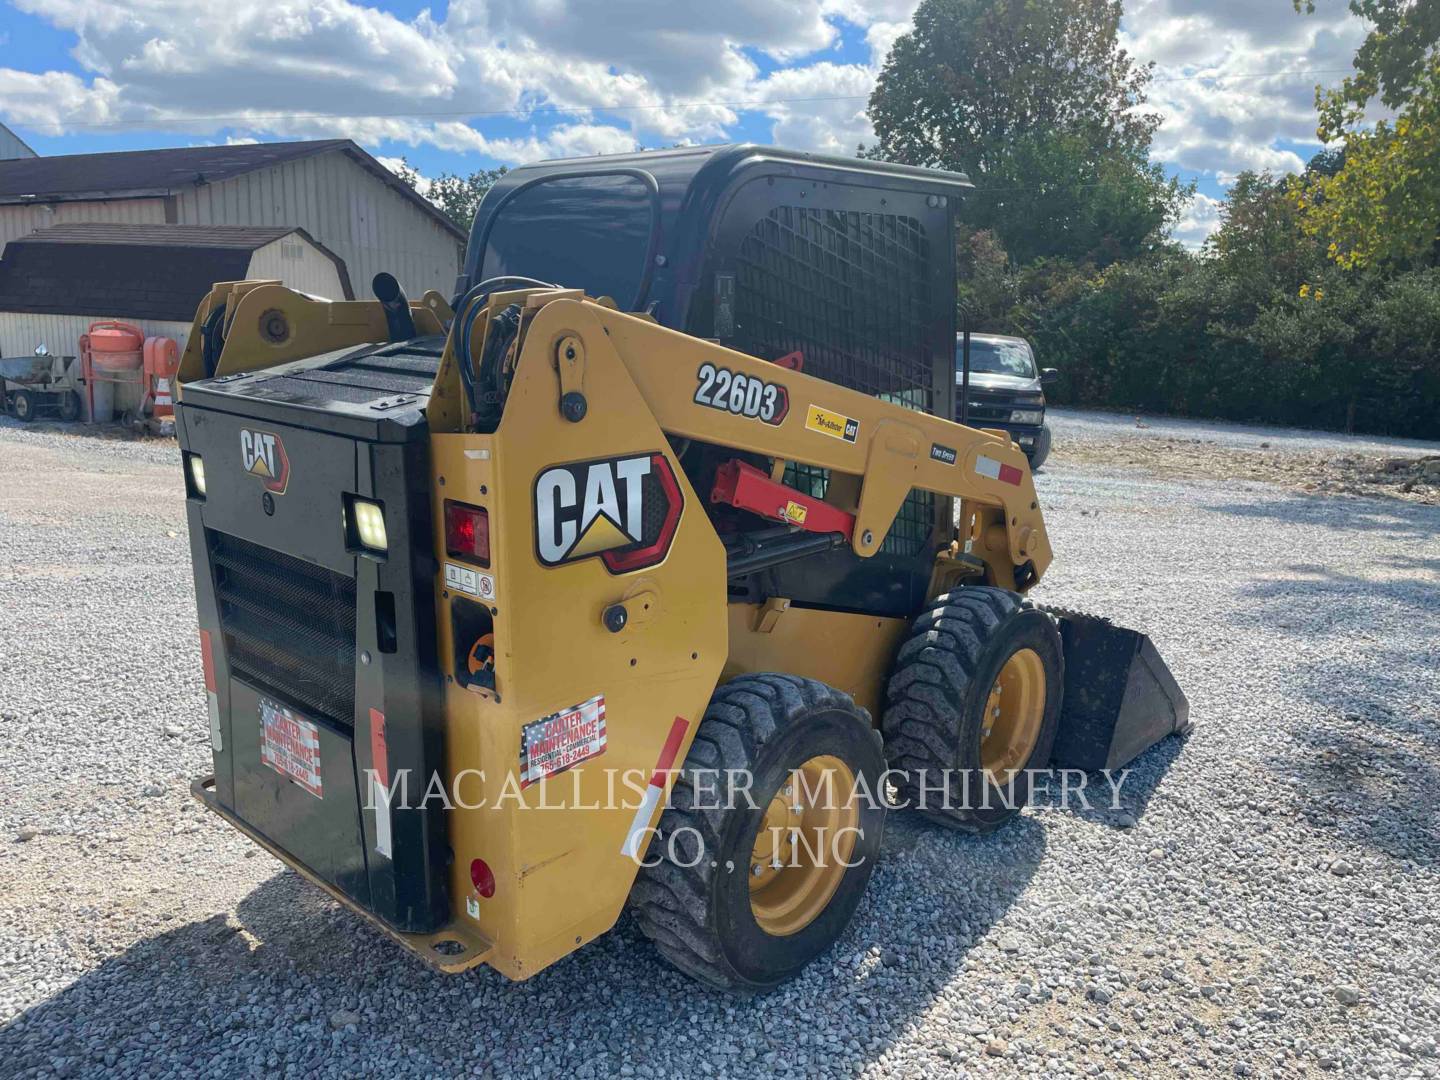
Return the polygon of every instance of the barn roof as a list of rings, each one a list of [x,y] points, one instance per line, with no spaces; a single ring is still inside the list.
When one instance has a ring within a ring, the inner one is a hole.
[[[9,242],[0,261],[0,311],[191,322],[198,304],[215,282],[245,279],[254,250],[295,233],[335,262],[347,297],[352,293],[343,261],[314,240],[303,229],[278,227],[94,224],[55,225]]]
[[[341,152],[458,237],[465,235],[440,210],[409,187],[381,163],[349,139],[322,140],[190,147],[54,156],[0,161],[0,204],[31,203],[166,196],[182,190],[325,153]]]
[[[135,246],[230,248],[253,251],[293,233],[305,231],[294,227],[231,226],[161,224],[70,223],[50,226],[19,238],[14,242],[27,243],[58,243],[121,244]]]

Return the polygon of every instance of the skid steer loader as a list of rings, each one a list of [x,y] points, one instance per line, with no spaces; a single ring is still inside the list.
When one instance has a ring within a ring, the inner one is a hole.
[[[1034,773],[1052,763],[1113,769],[1188,722],[1186,701],[1147,638],[1094,617],[1040,608],[1025,599],[1053,557],[1025,454],[1004,434],[954,424],[955,215],[969,184],[962,175],[739,145],[545,163],[513,170],[483,200],[454,292],[409,299],[391,276],[377,275],[374,301],[324,301],[263,280],[217,284],[199,306],[183,359],[177,408],[215,775],[196,782],[196,797],[263,847],[443,971],[486,963],[517,980],[534,974],[611,928],[627,904],[662,955],[704,981],[746,993],[777,985],[831,945],[853,916],[879,853],[887,804],[910,804],[938,822],[975,833],[998,827],[1026,802]]]

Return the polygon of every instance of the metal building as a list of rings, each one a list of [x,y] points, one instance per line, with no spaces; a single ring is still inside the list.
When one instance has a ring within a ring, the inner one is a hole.
[[[145,336],[173,337],[183,353],[196,307],[214,282],[250,278],[278,279],[296,289],[317,295],[336,296],[351,292],[344,262],[301,228],[100,224],[57,225],[10,242],[0,258],[0,357],[29,356],[43,343],[54,356],[76,355],[79,339],[94,321],[117,320],[136,325]],[[142,397],[138,387],[117,390],[116,409],[134,409]]]
[[[0,161],[12,159],[33,158],[37,156],[34,150],[4,125],[0,123]]]
[[[73,223],[231,225],[300,228],[344,261],[358,297],[368,297],[371,278],[381,270],[393,273],[413,296],[433,287],[448,292],[456,278],[465,235],[437,209],[351,140],[318,141],[182,148],[0,160],[0,247],[44,227]]]

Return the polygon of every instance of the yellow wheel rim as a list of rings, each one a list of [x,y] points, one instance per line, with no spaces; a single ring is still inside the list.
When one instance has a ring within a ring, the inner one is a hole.
[[[1033,649],[1025,648],[1012,654],[1001,669],[990,691],[984,707],[980,752],[981,766],[991,783],[1004,788],[1030,758],[1040,731],[1046,704],[1046,681],[1043,661]]]
[[[803,930],[825,909],[845,874],[855,846],[860,807],[853,771],[836,756],[822,755],[811,758],[794,770],[766,807],[755,840],[748,868],[752,914],[760,928],[772,936],[786,936]]]

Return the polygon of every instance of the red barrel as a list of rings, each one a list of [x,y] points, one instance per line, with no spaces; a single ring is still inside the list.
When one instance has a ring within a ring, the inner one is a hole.
[[[99,321],[91,324],[88,331],[80,340],[81,354],[88,354],[91,363],[96,370],[107,372],[129,372],[141,369],[144,359],[144,346],[145,336],[140,329],[130,324],[116,321]]]

